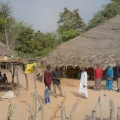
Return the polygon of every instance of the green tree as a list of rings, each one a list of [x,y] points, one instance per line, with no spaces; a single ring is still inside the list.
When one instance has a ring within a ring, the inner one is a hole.
[[[73,12],[69,10],[66,8],[64,8],[64,11],[60,13],[58,23],[57,21],[58,27],[57,31],[58,33],[61,40],[62,38],[62,41],[66,41],[79,35],[84,28],[85,26],[85,24],[80,16],[78,12],[78,9],[75,9]]]
[[[105,22],[116,15],[120,14],[120,0],[112,0],[112,2],[108,4],[103,6],[101,10],[97,12],[94,16],[89,22],[88,26],[87,26],[86,30],[88,30],[97,26]]]
[[[0,16],[2,25],[1,23],[0,27],[1,25],[0,34],[0,40],[5,43],[8,47],[13,48],[14,48],[16,41],[17,38],[21,30],[21,25],[22,27],[23,22],[16,22],[16,21],[12,14],[12,8],[10,4],[10,2],[8,2],[5,4],[1,2],[0,5]]]
[[[46,55],[47,54],[56,47],[58,43],[56,39],[56,35],[52,33],[43,33],[39,31],[35,32],[34,31],[30,26],[23,26],[22,30],[17,40],[17,45],[15,47],[16,52],[17,50],[18,55],[24,56],[27,57],[41,57]]]

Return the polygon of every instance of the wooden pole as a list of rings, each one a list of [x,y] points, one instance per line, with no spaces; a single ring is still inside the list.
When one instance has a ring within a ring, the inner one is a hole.
[[[73,106],[69,116],[68,120],[73,120],[73,118],[74,114],[79,102],[79,98]]]
[[[94,108],[92,112],[92,114],[90,118],[90,120],[96,120],[96,112],[98,107],[99,101],[99,97]]]
[[[113,118],[114,110],[114,103],[110,98],[109,102],[110,114],[110,120],[111,120],[115,119]]]
[[[15,70],[15,66],[13,62],[13,68],[12,79],[12,83],[14,83],[14,78]]]
[[[26,73],[23,74],[25,74],[26,82],[26,88],[28,91],[29,87],[28,82],[28,78]]]
[[[38,113],[41,109],[41,120],[45,120],[44,111],[44,106],[41,99],[34,93],[33,94],[37,100],[38,100],[40,105],[39,109],[37,109],[36,113],[36,117]],[[37,102],[36,101],[36,103],[37,103]],[[35,120],[36,120],[36,119],[35,118]]]
[[[91,116],[90,120],[96,120],[96,111],[93,110],[92,112],[92,116]]]
[[[18,71],[16,71],[16,77],[18,88],[20,85],[19,80]]]
[[[117,120],[120,120],[120,107],[118,107],[117,118]]]
[[[50,120],[54,120],[55,117],[57,113],[60,108],[64,103],[66,99],[66,94],[65,96],[61,102],[62,103],[58,104],[51,117]]]
[[[37,86],[36,81],[37,69],[35,69],[34,72],[34,88],[36,92],[36,96],[37,94]]]
[[[100,108],[100,120],[103,120],[103,112],[104,100],[104,96],[107,96],[105,94],[103,95],[101,95],[98,99],[94,108],[92,112],[92,114],[90,118],[90,120],[96,120],[96,112],[99,104]]]
[[[44,68],[42,64],[42,84],[44,81]]]
[[[22,63],[22,65],[23,69],[22,67],[26,80],[26,89],[28,90],[29,89],[28,80],[27,74],[25,72],[25,64]]]
[[[103,120],[103,113],[104,101],[104,96],[105,96],[107,95],[102,95],[99,97],[99,101],[100,111],[100,120]]]
[[[66,120],[66,116],[65,107],[63,104],[61,107],[61,120]]]

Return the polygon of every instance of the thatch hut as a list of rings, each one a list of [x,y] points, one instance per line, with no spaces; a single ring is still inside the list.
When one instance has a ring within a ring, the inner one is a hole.
[[[0,55],[2,56],[6,55],[9,56],[14,54],[14,51],[7,47],[4,43],[0,42]]]
[[[115,61],[119,59],[120,57],[120,15],[118,15],[113,18],[109,20],[101,25],[92,29],[69,41],[64,43],[56,48],[50,53],[45,57],[42,60],[44,64],[50,64],[54,66],[58,65],[63,66],[63,65],[68,66],[74,66],[72,67],[81,66],[79,67],[84,66],[87,68],[94,68],[95,64],[99,62],[100,64],[101,62],[101,67],[104,69],[106,69],[107,64],[112,64],[110,65],[115,66]]]

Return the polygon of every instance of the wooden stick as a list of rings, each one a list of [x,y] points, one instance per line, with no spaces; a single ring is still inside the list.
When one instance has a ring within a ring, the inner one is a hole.
[[[102,95],[99,97],[99,101],[100,111],[100,120],[103,120],[103,113],[104,101],[104,96],[105,96],[107,95]]]
[[[13,62],[13,68],[12,79],[12,83],[14,83],[14,78],[15,70],[15,66]]]
[[[37,70],[35,68],[34,73],[34,88],[37,96],[37,87],[36,80]]]
[[[62,103],[58,104],[51,117],[50,120],[54,120],[55,117],[57,113],[60,108],[64,103],[66,99],[66,94],[65,96],[61,102]]]
[[[28,104],[29,110],[30,110],[31,118],[35,119],[34,118],[34,112],[30,104]]]
[[[45,120],[44,113],[44,106],[41,99],[34,93],[33,94],[37,99],[38,100],[41,107],[39,109],[36,113],[37,115],[40,110],[41,108],[41,120]]]
[[[29,87],[28,82],[28,78],[26,73],[23,74],[25,74],[26,82],[26,88],[28,91]]]
[[[18,71],[16,71],[16,77],[18,88],[20,85],[19,80]]]
[[[63,104],[61,107],[61,120],[66,120],[66,116],[65,107]]]
[[[96,120],[96,111],[93,110],[92,112],[92,116],[91,116],[90,120]]]
[[[98,99],[94,108],[92,112],[92,114],[90,118],[90,120],[96,120],[96,112],[99,104],[100,108],[100,118],[101,116],[100,120],[104,119],[102,118],[103,112],[104,98],[105,95],[106,97],[105,93],[104,95],[101,95]]]
[[[21,65],[26,79],[26,88],[28,91],[29,88],[27,75],[25,72],[25,64],[21,63],[23,64]]]
[[[34,93],[37,97],[37,90],[36,80],[36,76],[37,72],[36,74],[37,70],[35,68],[34,73],[34,89],[35,89]],[[35,114],[36,118],[35,120],[39,119],[36,117],[38,117],[37,114],[38,107],[37,104],[37,98],[36,96],[35,99],[35,110],[36,116]]]
[[[118,107],[117,118],[117,120],[120,120],[120,107]]]
[[[79,98],[73,106],[72,109],[68,118],[68,120],[72,120],[76,109],[79,102]]]
[[[110,120],[111,120],[115,119],[113,118],[114,110],[114,104],[112,100],[110,98],[109,102],[110,114]]]
[[[29,115],[28,120],[35,120],[30,116]]]
[[[32,103],[32,110],[35,111],[35,98],[33,94],[34,93],[31,93],[33,105]]]

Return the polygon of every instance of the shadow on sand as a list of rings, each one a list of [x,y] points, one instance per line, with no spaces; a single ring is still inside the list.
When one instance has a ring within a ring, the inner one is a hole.
[[[70,91],[75,97],[83,98],[84,97],[80,94],[76,92]]]
[[[43,105],[45,102],[43,101],[45,101],[43,97],[40,95],[37,96],[42,100]]]
[[[42,82],[43,76],[37,76],[37,80],[40,82]]]

